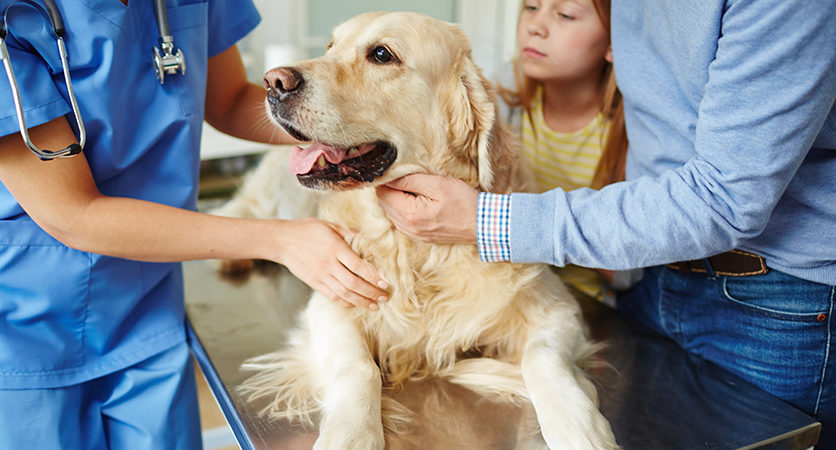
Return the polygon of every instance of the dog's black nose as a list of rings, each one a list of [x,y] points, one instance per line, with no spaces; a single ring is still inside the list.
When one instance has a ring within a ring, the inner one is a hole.
[[[269,70],[264,77],[264,86],[268,91],[268,95],[283,100],[288,96],[299,90],[304,83],[304,79],[300,73],[295,69],[291,67],[280,67]]]

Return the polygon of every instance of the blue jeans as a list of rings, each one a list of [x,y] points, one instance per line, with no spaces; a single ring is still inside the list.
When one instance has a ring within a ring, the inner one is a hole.
[[[711,270],[706,274],[687,274],[663,267],[646,269],[644,279],[637,286],[619,295],[618,309],[678,343],[684,349],[715,363],[812,416],[822,423],[822,432],[817,449],[836,449],[836,337],[836,298],[836,287],[810,282],[773,270],[766,274],[741,277],[715,276]]]

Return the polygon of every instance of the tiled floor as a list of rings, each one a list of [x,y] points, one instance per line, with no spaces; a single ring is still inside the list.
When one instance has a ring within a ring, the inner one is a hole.
[[[228,442],[229,439],[207,439],[207,437],[218,436],[226,436],[231,437],[232,433],[213,395],[208,386],[200,369],[195,364],[201,424],[204,435],[204,450],[239,450],[239,445],[228,445],[216,446],[212,443],[221,442]]]

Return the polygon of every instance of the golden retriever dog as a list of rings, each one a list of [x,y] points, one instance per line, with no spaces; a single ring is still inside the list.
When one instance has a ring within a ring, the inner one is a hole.
[[[323,57],[269,70],[265,77],[268,113],[275,123],[300,140],[315,142],[291,152],[288,167],[302,185],[324,193],[319,201],[318,217],[356,231],[349,245],[376,268],[391,286],[390,301],[379,304],[379,311],[345,307],[314,292],[283,349],[251,360],[245,367],[258,372],[244,384],[252,398],[269,398],[268,415],[319,424],[316,449],[384,449],[384,431],[405,418],[406,409],[383,394],[384,389],[396,389],[408,381],[440,377],[489,397],[532,402],[545,441],[551,449],[603,449],[618,448],[608,422],[598,410],[596,389],[583,370],[597,348],[586,336],[579,306],[555,274],[544,265],[481,262],[474,245],[433,245],[414,241],[394,228],[377,204],[374,187],[410,173],[422,172],[456,177],[483,191],[502,193],[526,189],[527,176],[519,158],[519,140],[498,120],[495,90],[472,61],[467,37],[457,26],[415,13],[367,13],[338,25]],[[251,197],[282,198],[282,192],[250,187],[233,199],[226,212],[257,217],[247,206],[274,202]],[[280,163],[265,161],[248,182],[253,187],[276,175]]]

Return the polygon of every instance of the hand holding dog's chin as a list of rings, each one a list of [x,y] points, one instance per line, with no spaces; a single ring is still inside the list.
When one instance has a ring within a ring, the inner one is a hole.
[[[403,233],[419,241],[438,244],[476,244],[477,237],[476,222],[478,191],[463,181],[450,177],[422,174],[412,174],[398,179],[377,188],[378,202],[389,220]]]
[[[285,221],[280,220],[274,221],[278,229],[276,234],[278,254],[270,258],[288,268],[295,276],[315,290],[330,299],[346,306],[359,306],[374,310],[378,309],[377,302],[387,300],[388,285],[374,268],[355,253],[346,242],[352,233],[337,225],[310,218]]]

